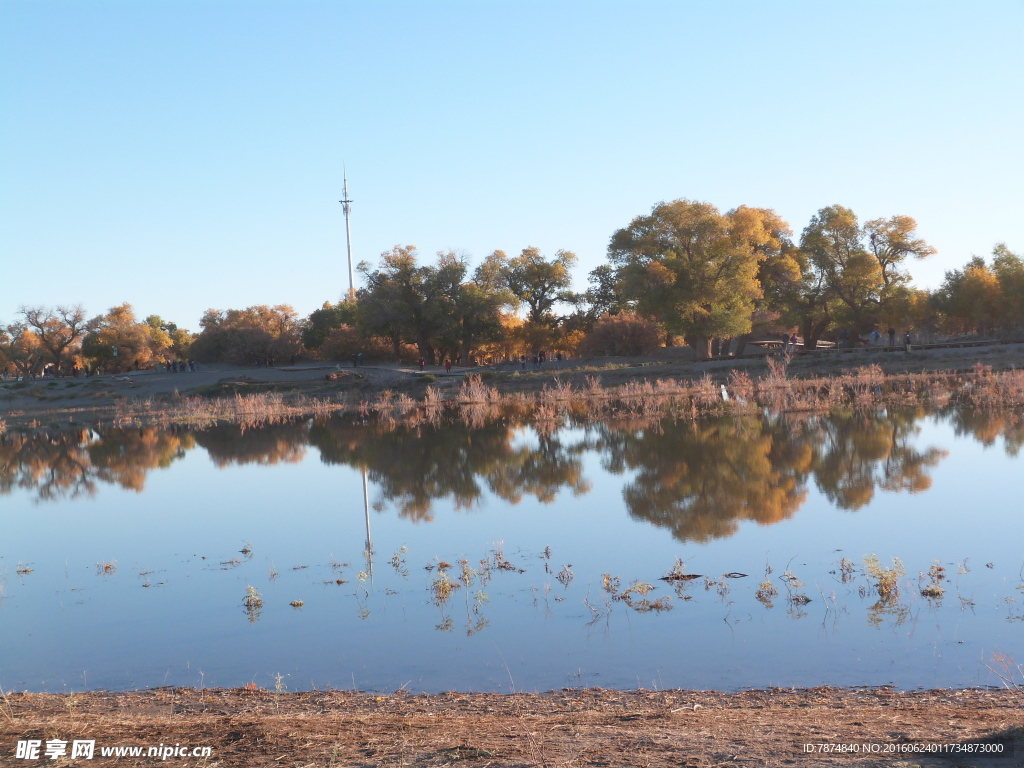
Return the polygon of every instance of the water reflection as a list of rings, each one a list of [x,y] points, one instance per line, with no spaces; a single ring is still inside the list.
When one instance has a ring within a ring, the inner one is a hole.
[[[768,525],[791,517],[806,502],[810,482],[841,510],[860,510],[879,492],[921,492],[931,487],[931,472],[946,455],[946,450],[920,444],[920,425],[929,415],[920,410],[803,414],[729,416],[694,421],[652,420],[573,423],[568,419],[535,431],[510,414],[469,424],[461,420],[386,424],[331,418],[251,428],[223,424],[199,431],[150,428],[9,432],[0,437],[0,495],[27,490],[39,501],[90,495],[103,483],[141,492],[148,472],[165,467],[200,446],[217,466],[295,463],[313,448],[325,464],[351,467],[366,473],[383,505],[414,521],[432,521],[435,502],[446,499],[460,509],[474,508],[490,493],[514,505],[529,497],[548,504],[563,493],[588,494],[591,485],[584,471],[586,455],[597,455],[607,472],[631,475],[621,497],[629,515],[667,529],[680,541],[707,541],[732,535],[743,520]],[[932,416],[952,421],[958,435],[970,435],[987,445],[1002,435],[1007,453],[1016,456],[1024,442],[1024,420],[1016,413],[952,411]]]
[[[563,443],[557,432],[538,436],[537,445],[525,445],[516,439],[522,430],[508,419],[498,418],[474,429],[462,422],[423,424],[412,427],[397,425],[374,427],[333,420],[315,423],[309,431],[309,442],[318,448],[324,463],[346,465],[366,470],[383,498],[397,508],[401,516],[418,521],[430,521],[433,501],[450,498],[458,509],[472,508],[484,497],[484,487],[502,499],[517,505],[526,494],[546,503],[554,500],[560,490],[567,489],[576,494],[587,493],[589,485],[583,476],[581,456],[586,446],[578,442]]]
[[[40,501],[93,495],[98,483],[111,484],[139,492],[144,488],[146,474],[154,469],[165,468],[195,447],[196,443],[193,433],[155,428],[108,429],[101,435],[91,430],[9,432],[0,437],[0,494],[9,494],[15,489],[31,490]]]

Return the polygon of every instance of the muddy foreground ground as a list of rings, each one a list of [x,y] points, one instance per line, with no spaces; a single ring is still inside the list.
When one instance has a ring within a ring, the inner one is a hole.
[[[226,690],[164,689],[130,693],[8,694],[0,702],[0,765],[239,766],[305,768],[339,766],[581,767],[586,766],[978,766],[1007,767],[1024,765],[1024,690],[944,690],[899,692],[886,688],[864,689],[819,688],[808,690],[775,689],[742,692],[567,690],[542,694],[447,693],[432,695],[378,695],[335,691],[295,693],[240,689]],[[93,760],[18,760],[14,756],[18,739],[96,740]],[[159,746],[210,747],[210,757],[133,757],[114,759],[100,757],[100,747]],[[1005,757],[985,757],[1001,746]]]

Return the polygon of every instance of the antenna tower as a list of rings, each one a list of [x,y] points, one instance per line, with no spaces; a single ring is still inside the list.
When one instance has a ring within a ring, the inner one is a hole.
[[[352,257],[350,226],[350,219],[351,205],[352,201],[349,197],[347,186],[347,172],[343,167],[343,199],[339,201],[342,204],[345,217],[345,221],[349,279],[348,300],[352,302],[355,298],[354,275]]]

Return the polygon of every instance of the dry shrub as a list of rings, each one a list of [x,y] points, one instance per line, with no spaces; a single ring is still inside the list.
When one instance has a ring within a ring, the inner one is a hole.
[[[660,345],[659,329],[655,323],[634,313],[624,312],[616,315],[605,315],[598,319],[590,332],[584,337],[579,349],[581,354],[591,356],[633,356],[648,355],[654,352]]]
[[[753,382],[746,371],[734,370],[730,373],[728,389],[734,396],[744,400],[752,400],[755,391]]]
[[[482,404],[486,403],[495,404],[501,399],[500,392],[484,384],[479,374],[469,374],[463,382],[456,399],[459,404]]]
[[[694,403],[699,407],[703,409],[708,409],[713,405],[720,404],[722,401],[720,386],[713,381],[709,374],[705,374],[692,386],[692,395]]]

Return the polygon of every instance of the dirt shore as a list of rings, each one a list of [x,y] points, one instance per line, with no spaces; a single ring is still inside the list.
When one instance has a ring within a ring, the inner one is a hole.
[[[385,390],[421,397],[428,381],[443,394],[456,390],[469,372],[489,375],[488,385],[502,392],[535,392],[556,380],[584,386],[588,377],[599,379],[604,387],[616,387],[631,381],[664,379],[695,380],[707,374],[724,383],[732,370],[743,370],[755,378],[768,372],[765,355],[695,363],[686,348],[670,348],[650,357],[585,359],[547,363],[542,369],[510,363],[448,372],[438,365],[421,372],[415,366],[369,365],[355,369],[330,363],[307,363],[275,369],[202,364],[194,374],[145,371],[116,376],[24,382],[0,382],[0,418],[10,424],[36,422],[51,425],[110,421],[126,403],[168,400],[180,396],[214,398],[235,393],[279,392],[286,396],[332,397],[342,392],[369,400]],[[916,373],[938,371],[968,371],[980,363],[997,371],[1024,367],[1024,343],[995,343],[986,346],[926,348],[907,353],[901,349],[871,348],[842,352],[822,351],[794,356],[789,366],[789,375],[795,378],[837,375],[875,364],[887,374]]]
[[[887,688],[859,689],[818,688],[807,690],[772,689],[741,692],[568,690],[539,694],[446,693],[433,695],[377,695],[334,691],[295,693],[240,689],[228,690],[164,689],[130,693],[8,694],[0,701],[0,765],[15,765],[224,766],[281,766],[308,768],[334,766],[468,766],[483,767],[670,766],[1002,766],[1024,766],[1024,691],[971,689],[900,692]],[[86,740],[96,741],[93,760],[15,759],[18,740]],[[101,757],[100,748],[159,746],[210,747],[209,757]],[[985,757],[1000,746],[1014,756]]]

